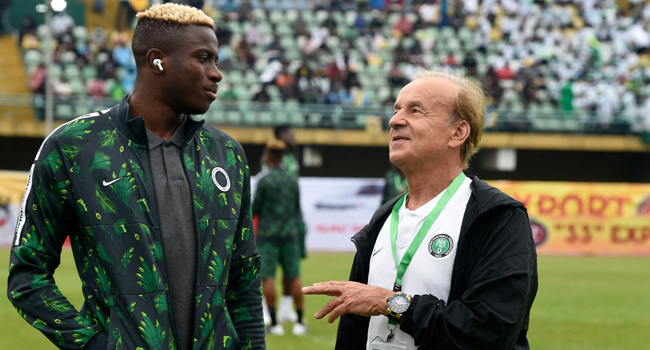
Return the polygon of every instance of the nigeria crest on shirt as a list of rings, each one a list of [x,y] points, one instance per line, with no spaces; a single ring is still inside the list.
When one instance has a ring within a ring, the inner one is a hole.
[[[447,256],[453,251],[454,245],[452,238],[446,234],[438,234],[431,239],[428,246],[428,250],[431,255],[436,258],[442,258]]]

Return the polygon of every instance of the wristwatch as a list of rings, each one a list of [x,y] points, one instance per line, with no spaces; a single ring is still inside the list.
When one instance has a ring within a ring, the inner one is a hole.
[[[387,316],[389,319],[399,324],[399,321],[402,316],[408,309],[412,300],[411,296],[402,292],[398,292],[387,298],[388,305]]]

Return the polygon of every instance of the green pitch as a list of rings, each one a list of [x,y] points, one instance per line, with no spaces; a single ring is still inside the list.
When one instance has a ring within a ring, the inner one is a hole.
[[[531,317],[529,340],[533,349],[647,349],[650,339],[650,258],[578,257],[539,257],[540,286]],[[291,335],[292,323],[284,324],[285,337],[267,336],[268,349],[273,350],[307,349],[311,350],[334,349],[337,323],[329,325],[325,320],[315,320],[313,316],[331,297],[307,296],[305,315],[310,332],[308,336],[298,337]],[[46,338],[20,318],[7,299],[0,296],[0,349],[56,349]],[[304,285],[335,279],[347,280],[353,254],[312,253],[302,266]],[[54,276],[62,292],[78,307],[83,303],[80,287],[70,250],[64,250],[61,266]],[[9,249],[3,247],[0,251],[0,270],[6,275],[8,269]],[[0,279],[0,290],[6,294],[6,276]]]

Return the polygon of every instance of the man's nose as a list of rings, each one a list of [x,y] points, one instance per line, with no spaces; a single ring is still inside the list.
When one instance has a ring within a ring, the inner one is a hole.
[[[392,116],[389,122],[389,126],[392,128],[400,127],[405,125],[405,114],[406,112],[402,109],[400,109]]]
[[[208,73],[208,78],[212,81],[216,82],[220,82],[223,78],[223,74],[222,73],[216,65],[215,64],[214,69],[210,69]]]

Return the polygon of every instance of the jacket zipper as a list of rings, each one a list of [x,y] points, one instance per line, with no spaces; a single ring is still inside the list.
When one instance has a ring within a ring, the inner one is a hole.
[[[360,267],[361,267],[362,271],[366,271],[362,268],[364,267],[363,260],[361,256],[361,252],[358,245],[357,241],[353,238],[355,237],[351,237],[351,239],[350,239],[354,244],[357,251],[357,255]],[[366,283],[367,285],[367,280]]]
[[[198,130],[202,128],[203,124],[201,122],[193,127],[187,135],[192,135],[185,138],[183,142],[184,148],[181,148],[181,159],[184,171],[185,171],[186,179],[192,195],[192,209],[195,222],[195,229],[197,254],[194,292],[195,300],[199,289],[201,261],[201,238],[200,229],[197,225],[199,219],[196,208],[194,204],[194,197],[195,193],[190,180],[190,174],[188,171],[184,158],[184,149],[189,147],[189,143],[193,140]],[[195,331],[198,325],[194,324],[194,329]],[[194,318],[195,323],[197,318],[195,313]],[[219,292],[217,287],[215,292]],[[185,118],[189,118],[189,114],[188,116]],[[195,309],[198,307],[198,304]]]
[[[197,295],[199,287],[200,268],[201,252],[202,252],[200,239],[201,241],[200,229],[197,225],[198,221],[199,222],[195,206],[192,199],[192,208],[195,221],[195,229],[197,253],[196,266],[194,293],[195,299]],[[186,179],[193,197],[194,197],[195,193],[190,181],[190,175],[184,161],[182,161],[183,167],[185,171],[186,175]],[[182,156],[182,158],[185,150],[181,149]],[[215,292],[220,292],[218,288],[215,288]],[[185,142],[185,147],[188,147],[187,143],[191,141]],[[196,313],[194,316],[194,322],[196,322]],[[195,323],[194,330],[197,328]],[[201,175],[205,177],[205,174]]]
[[[161,225],[160,221],[159,204],[157,198],[156,188],[155,183],[151,174],[152,166],[150,153],[147,147],[147,155],[149,166],[149,174],[154,192],[153,190],[153,195],[155,203],[156,213],[156,221],[160,230],[163,229],[159,226]],[[172,293],[170,288],[166,292],[170,295],[167,301],[172,312],[170,314],[170,320],[173,334],[174,338],[174,343],[177,349],[181,349],[178,336],[173,313],[172,299]],[[166,257],[163,253],[163,268],[165,277],[165,281],[168,282],[169,278],[166,266]],[[159,231],[160,238],[162,243],[161,244],[164,248],[164,235]]]

